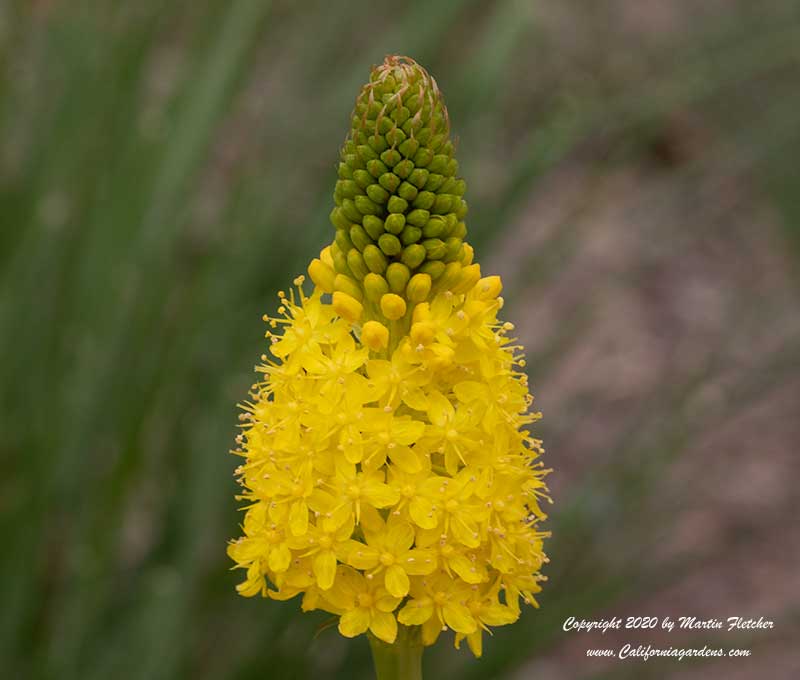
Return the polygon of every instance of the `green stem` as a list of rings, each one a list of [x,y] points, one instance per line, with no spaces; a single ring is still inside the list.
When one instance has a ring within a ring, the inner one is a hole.
[[[410,627],[399,625],[397,638],[394,644],[388,644],[378,639],[370,633],[368,635],[370,642],[377,680],[422,680],[422,653],[424,648],[421,639],[421,630],[419,626]]]

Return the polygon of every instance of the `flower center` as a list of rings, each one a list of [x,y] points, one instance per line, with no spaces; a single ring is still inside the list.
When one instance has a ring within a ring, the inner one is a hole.
[[[380,560],[381,564],[387,567],[392,565],[395,560],[394,556],[391,553],[385,552],[380,555]]]
[[[373,601],[371,594],[366,592],[358,593],[357,599],[359,607],[364,608],[371,608]]]
[[[329,535],[325,534],[319,538],[319,546],[323,549],[329,549],[333,543],[332,539]]]

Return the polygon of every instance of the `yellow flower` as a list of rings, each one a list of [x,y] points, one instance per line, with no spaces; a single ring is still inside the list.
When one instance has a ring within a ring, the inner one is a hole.
[[[433,553],[427,550],[411,549],[415,539],[415,533],[413,527],[405,521],[391,517],[386,524],[381,519],[373,529],[364,528],[366,545],[353,541],[348,550],[347,563],[367,573],[368,578],[372,578],[383,570],[385,574],[385,587],[391,595],[401,598],[408,594],[410,586],[409,575],[424,575],[435,571],[436,564]]]
[[[388,643],[393,643],[397,634],[397,622],[393,613],[402,598],[391,596],[384,587],[369,579],[350,567],[340,566],[336,575],[337,588],[324,595],[324,608],[340,615],[339,630],[344,637],[354,637],[369,630],[378,638]]]
[[[348,638],[368,631],[389,644],[398,637],[398,624],[417,626],[425,645],[433,644],[444,628],[454,630],[456,646],[465,638],[474,654],[482,654],[482,631],[517,620],[521,601],[535,605],[545,563],[542,501],[549,501],[541,462],[542,446],[529,430],[541,415],[529,411],[532,402],[520,347],[512,336],[513,325],[497,318],[503,304],[501,278],[482,275],[466,237],[464,182],[458,178],[446,111],[434,80],[413,61],[390,57],[374,73],[356,103],[352,129],[342,153],[332,218],[337,236],[307,267],[313,290],[299,276],[288,295],[281,291],[277,317],[266,317],[270,355],[264,355],[243,412],[235,453],[244,459],[236,471],[245,507],[242,536],[229,544],[228,554],[246,576],[238,588],[241,595],[286,600],[302,594],[302,610],[324,609],[339,616],[339,631]]]

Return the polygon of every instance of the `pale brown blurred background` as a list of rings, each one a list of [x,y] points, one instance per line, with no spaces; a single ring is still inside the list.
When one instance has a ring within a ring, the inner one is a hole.
[[[348,641],[321,627],[325,614],[300,614],[299,605],[239,599],[224,549],[237,524],[232,455],[236,409],[263,345],[261,314],[275,307],[275,296],[329,238],[334,166],[355,95],[371,66],[393,51],[415,57],[435,75],[448,103],[470,207],[468,226],[484,271],[504,275],[507,318],[515,322],[527,349],[553,490],[549,580],[539,609],[487,640],[482,661],[442,644],[426,653],[426,677],[467,679],[800,678],[800,532],[797,528],[800,426],[800,7],[796,2],[741,0],[349,3],[237,1],[45,2],[0,3],[0,538],[0,674],[5,678],[254,678],[370,678],[367,640]],[[763,615],[776,622],[770,633],[568,634],[560,629],[565,617]],[[706,661],[586,659],[586,648],[624,644],[751,647],[750,659]]]

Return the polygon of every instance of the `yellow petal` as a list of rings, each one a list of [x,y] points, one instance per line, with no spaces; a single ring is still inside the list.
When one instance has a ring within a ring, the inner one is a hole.
[[[289,525],[291,533],[295,536],[302,536],[307,532],[308,526],[308,508],[304,500],[298,500],[291,507],[289,519]]]
[[[288,547],[284,542],[274,547],[270,552],[268,562],[270,570],[274,572],[283,572],[287,570],[291,562],[291,554]]]
[[[388,507],[395,504],[399,499],[399,493],[384,483],[371,481],[364,484],[362,488],[362,495],[365,500],[373,505],[377,508],[381,508]]]
[[[414,497],[409,506],[409,512],[413,521],[419,526],[424,529],[434,529],[438,524],[438,516],[433,510],[433,502],[426,498],[418,497]]]
[[[313,566],[313,570],[319,586],[322,590],[327,590],[333,586],[336,570],[337,561],[334,553],[329,550],[322,550],[314,557]]]
[[[372,569],[378,565],[380,557],[379,551],[354,540],[349,548],[346,559],[346,562],[355,568],[365,570]]]
[[[432,391],[429,395],[429,400],[428,415],[432,423],[438,427],[444,427],[447,423],[449,419],[453,417],[454,413],[454,409],[447,398],[437,391]]]
[[[433,616],[434,612],[433,602],[428,598],[411,600],[398,614],[398,620],[405,625],[421,625],[428,621]]]
[[[402,401],[412,409],[420,411],[426,412],[429,406],[429,402],[423,391],[418,387],[407,387],[402,396]]]
[[[386,546],[389,551],[396,555],[409,549],[414,541],[414,529],[408,522],[402,521],[398,521],[392,518],[387,526],[387,531],[385,536]]]
[[[344,636],[350,638],[354,637],[363,633],[368,629],[370,622],[370,613],[368,609],[358,608],[354,608],[341,616],[338,627],[340,633]]]
[[[448,566],[460,576],[466,583],[473,584],[480,583],[483,579],[483,575],[475,563],[462,553],[459,553],[452,556],[448,559]]]
[[[410,582],[408,576],[401,566],[396,564],[391,566],[386,570],[385,579],[385,585],[390,594],[396,597],[401,598],[405,596],[408,592],[410,587]]]
[[[407,446],[398,445],[388,451],[391,461],[399,468],[403,471],[412,474],[416,473],[422,470],[422,464],[419,458],[413,450]]]
[[[378,638],[389,644],[394,644],[397,634],[397,623],[393,614],[373,609],[371,613],[371,619],[369,627],[370,631]]]
[[[422,549],[409,550],[403,557],[402,565],[408,575],[426,575],[431,573],[436,569],[437,563],[436,555],[432,550]]]
[[[482,631],[479,629],[472,633],[467,636],[467,641],[470,648],[476,658],[480,658],[482,655]]]
[[[253,597],[263,590],[265,586],[265,582],[263,576],[257,579],[249,579],[237,585],[236,589],[239,594],[245,597]]]
[[[392,424],[392,438],[397,444],[409,445],[414,443],[421,437],[425,430],[425,425],[423,422],[409,419],[407,420],[400,420],[396,419]]]
[[[475,632],[477,625],[469,610],[466,606],[453,602],[447,602],[443,606],[442,613],[445,623],[454,630],[461,633],[468,634]]]
[[[454,386],[453,391],[460,402],[467,403],[477,400],[485,400],[487,397],[487,389],[484,384],[474,381],[462,381]]]

